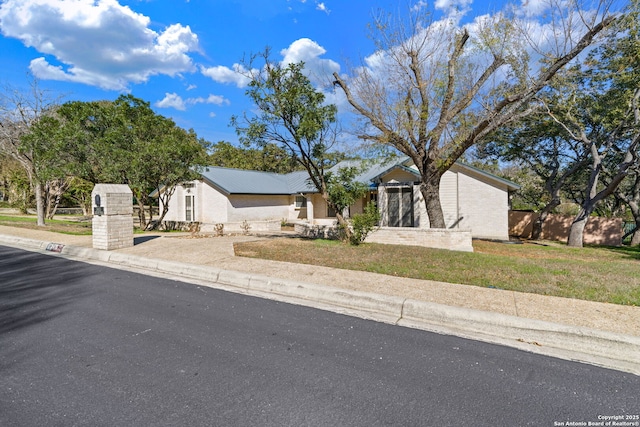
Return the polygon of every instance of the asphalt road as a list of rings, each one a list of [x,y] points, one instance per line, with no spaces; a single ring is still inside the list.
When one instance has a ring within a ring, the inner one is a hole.
[[[527,353],[514,349],[363,320],[309,308],[286,304],[0,246],[0,426],[377,426],[555,426],[570,422],[597,422],[616,415],[633,423],[640,412],[640,378],[634,375]]]

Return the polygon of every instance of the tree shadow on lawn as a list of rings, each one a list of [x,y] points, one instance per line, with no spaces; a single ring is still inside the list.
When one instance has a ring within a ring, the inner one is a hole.
[[[608,250],[622,256],[626,258],[630,258],[636,260],[640,260],[640,246],[632,246],[634,247],[628,246],[593,246],[595,247]]]

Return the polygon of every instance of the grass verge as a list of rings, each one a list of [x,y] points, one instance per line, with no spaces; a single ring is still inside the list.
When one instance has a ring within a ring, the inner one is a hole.
[[[351,246],[335,241],[280,238],[235,244],[235,255],[242,256],[371,272],[395,276],[496,288],[531,293],[627,305],[640,306],[640,248],[620,247],[589,247],[577,249],[558,244],[541,244],[527,243],[518,245],[481,241],[474,241],[474,253],[469,253],[409,246],[370,244]]]
[[[91,221],[83,221],[81,216],[77,219],[71,220],[54,219],[46,221],[46,230],[64,234],[77,235],[92,235],[92,226]],[[15,227],[34,229],[40,229],[42,228],[37,226],[37,218],[32,215],[0,215],[0,225]]]

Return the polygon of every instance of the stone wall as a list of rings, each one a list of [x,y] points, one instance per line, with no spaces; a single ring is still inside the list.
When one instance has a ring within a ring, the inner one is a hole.
[[[380,227],[369,234],[364,242],[373,243],[418,246],[469,252],[473,252],[471,230],[449,229],[436,229],[405,227]],[[323,226],[303,224],[295,224],[294,230],[302,236],[312,238],[322,238],[333,239],[337,238],[336,228],[333,226]]]
[[[469,252],[473,252],[471,230],[447,229],[413,228],[403,227],[381,227],[370,234],[365,241],[373,243],[404,245],[419,246]]]
[[[133,212],[132,193],[129,187],[123,184],[96,184],[92,192],[92,206],[93,218],[92,222],[93,242],[93,247],[97,249],[108,250],[114,250],[133,246]]]

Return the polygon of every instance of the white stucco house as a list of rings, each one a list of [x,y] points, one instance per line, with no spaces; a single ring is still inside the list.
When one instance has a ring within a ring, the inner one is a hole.
[[[225,224],[225,230],[234,230],[246,221],[254,232],[280,226],[281,221],[302,222],[315,225],[329,225],[335,222],[335,212],[331,212],[315,188],[309,183],[306,171],[282,174],[215,167],[207,167],[202,173],[200,179],[178,186],[170,202],[170,207],[164,221],[197,222],[202,223],[202,230],[213,229],[215,224]],[[509,192],[520,188],[517,184],[467,165],[457,163],[442,176],[440,192],[441,201],[448,229],[470,230],[473,238],[508,239]],[[349,208],[351,214],[361,212],[366,203],[373,201],[377,203],[381,213],[381,227],[428,228],[429,220],[419,188],[419,174],[408,157],[390,162],[378,163],[367,165],[357,179],[370,185],[370,194]],[[343,167],[347,163],[342,163],[333,168]]]

